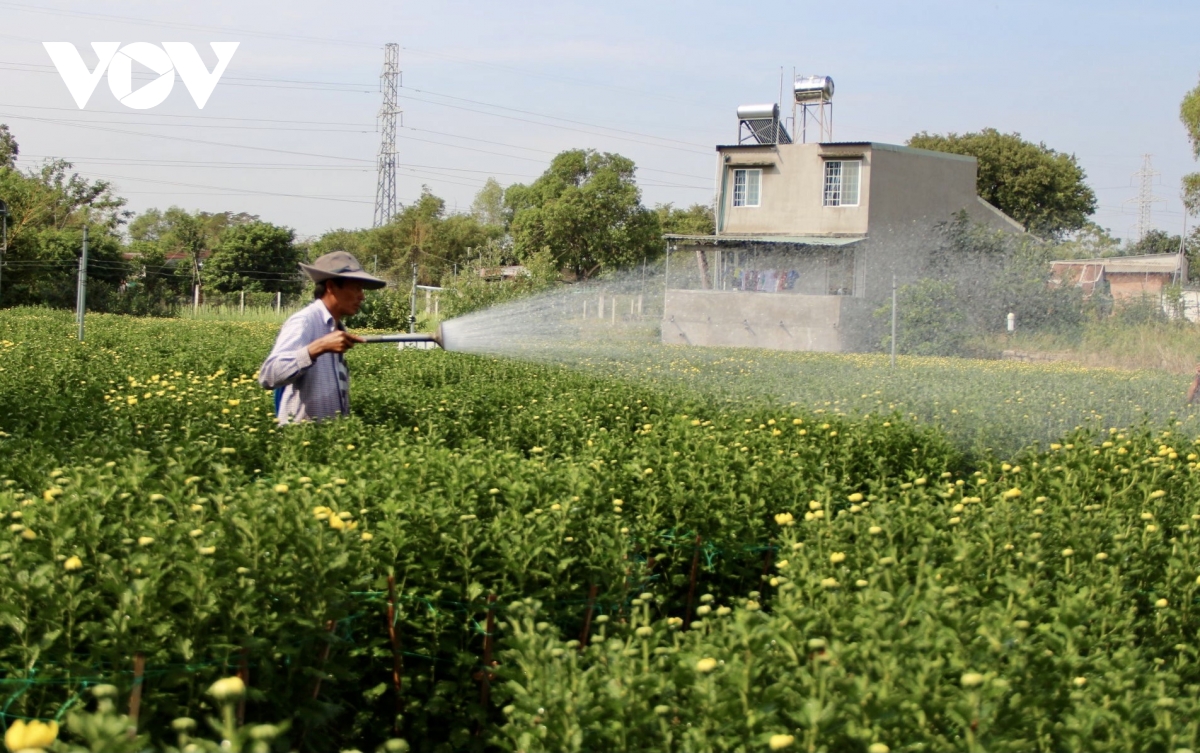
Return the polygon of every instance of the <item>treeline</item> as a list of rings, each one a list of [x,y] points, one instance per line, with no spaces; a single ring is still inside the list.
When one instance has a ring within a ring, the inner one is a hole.
[[[661,255],[663,232],[710,234],[714,231],[712,210],[702,204],[679,210],[669,204],[646,208],[634,179],[636,164],[621,155],[574,149],[557,155],[543,175],[531,183],[505,187],[489,178],[466,213],[447,212],[446,203],[427,188],[384,227],[334,230],[312,240],[298,240],[294,231],[246,213],[189,211],[175,206],[133,214],[107,180],[92,181],[74,172],[71,164],[60,159],[29,170],[18,168],[19,146],[7,127],[0,123],[0,199],[8,204],[8,244],[0,277],[0,306],[31,305],[74,307],[76,279],[84,226],[89,230],[88,309],[125,313],[168,315],[199,291],[205,300],[246,292],[252,301],[303,295],[306,285],[297,264],[336,249],[351,251],[368,269],[404,288],[405,299],[415,265],[419,284],[453,287],[458,295],[446,298],[451,314],[530,291],[564,278],[582,279]],[[521,275],[503,284],[488,283],[482,271],[511,265],[524,267]],[[381,312],[389,305],[376,301],[371,308]]]

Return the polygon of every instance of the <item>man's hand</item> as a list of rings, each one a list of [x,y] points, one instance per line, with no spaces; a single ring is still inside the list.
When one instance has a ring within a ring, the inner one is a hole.
[[[308,353],[313,360],[325,353],[342,353],[350,349],[354,344],[364,342],[362,337],[339,330],[326,335],[310,343],[308,347]]]

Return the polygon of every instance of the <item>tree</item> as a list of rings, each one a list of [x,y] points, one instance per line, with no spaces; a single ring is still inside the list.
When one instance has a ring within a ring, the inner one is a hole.
[[[1023,140],[1018,133],[1004,134],[990,128],[977,133],[938,135],[921,132],[908,141],[909,147],[973,156],[978,160],[977,189],[979,196],[1022,224],[1028,232],[1054,239],[1083,227],[1096,208],[1096,194],[1085,182],[1086,175],[1074,156],[1058,152],[1041,143],[1036,144]]]
[[[1178,253],[1181,245],[1181,239],[1179,235],[1171,235],[1161,230],[1155,229],[1150,231],[1139,241],[1129,247],[1128,254],[1133,255],[1166,254]]]
[[[711,205],[695,204],[686,209],[675,209],[671,203],[656,205],[655,211],[658,216],[663,233],[687,235],[711,235],[715,233],[715,218]]]
[[[293,230],[258,221],[231,227],[225,231],[220,242],[206,262],[203,269],[203,283],[220,292],[228,293],[240,291],[298,293],[305,285],[299,273],[300,254],[295,242]]]
[[[19,153],[19,147],[14,137],[6,124],[0,124],[0,169],[7,168],[15,168],[16,160]]]
[[[1112,236],[1108,229],[1104,228],[1092,221],[1087,221],[1083,227],[1071,233],[1054,247],[1056,257],[1060,259],[1078,259],[1112,257],[1125,254],[1120,239]]]
[[[470,213],[473,218],[482,225],[505,226],[508,219],[505,212],[504,199],[504,190],[495,178],[489,177],[484,186],[475,196]]]
[[[522,259],[547,248],[557,264],[571,269],[584,280],[603,269],[613,269],[632,264],[659,253],[661,231],[657,214],[641,205],[640,191],[634,181],[635,163],[620,155],[589,150],[569,150],[557,155],[545,173],[530,185],[513,185],[505,193],[505,203],[512,215],[511,230],[515,253]]]
[[[112,194],[110,184],[104,181],[89,181],[72,171],[70,163],[60,160],[47,162],[37,169],[23,172],[11,167],[0,167],[0,197],[8,204],[8,244],[0,300],[5,305],[46,305],[66,307],[74,305],[76,273],[84,225],[89,228],[89,308],[104,308],[103,301],[117,289],[127,272],[127,266],[122,258],[118,230],[130,214],[123,209],[124,200]]]
[[[418,200],[406,206],[385,226],[360,230],[341,229],[328,232],[312,243],[307,252],[313,258],[334,250],[344,250],[354,255],[365,268],[393,281],[403,281],[405,286],[410,279],[412,263],[418,264],[418,279],[423,284],[437,284],[454,273],[455,265],[464,268],[472,257],[477,259],[482,248],[498,246],[504,232],[503,225],[482,223],[475,213],[445,215],[445,201],[435,195],[425,186]]]
[[[154,289],[167,298],[169,288],[171,296],[186,296],[200,277],[200,270],[208,254],[219,245],[225,232],[230,228],[258,221],[258,216],[245,213],[189,211],[177,206],[172,206],[165,210],[149,209],[131,221],[128,231],[130,239],[128,250],[136,270],[136,278],[145,289]]]
[[[1200,84],[1186,94],[1181,104],[1180,111],[1181,120],[1187,130],[1188,137],[1192,146],[1194,157],[1200,160]],[[1188,212],[1192,214],[1200,214],[1200,172],[1185,175],[1183,179],[1184,203]]]

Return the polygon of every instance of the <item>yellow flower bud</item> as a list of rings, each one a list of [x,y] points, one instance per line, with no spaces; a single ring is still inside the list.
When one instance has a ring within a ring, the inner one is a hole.
[[[19,719],[11,724],[5,734],[5,743],[9,750],[15,753],[22,751],[42,750],[52,745],[57,738],[59,727],[58,723],[54,721],[47,723],[36,720],[27,722]]]
[[[208,692],[219,702],[231,701],[240,699],[245,694],[245,687],[244,683],[240,677],[234,676],[221,679],[213,683]]]

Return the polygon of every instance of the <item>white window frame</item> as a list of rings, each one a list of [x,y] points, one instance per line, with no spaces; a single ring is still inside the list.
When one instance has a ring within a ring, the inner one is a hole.
[[[732,206],[736,208],[755,208],[761,206],[762,188],[762,169],[733,169],[733,185]],[[752,195],[750,188],[754,189]]]
[[[826,160],[823,172],[823,182],[822,186],[823,206],[828,207],[855,207],[860,206],[862,182],[862,160],[857,158],[852,160]],[[854,176],[853,185],[854,192],[853,201],[844,201],[847,196],[847,165],[854,165],[853,172]]]

